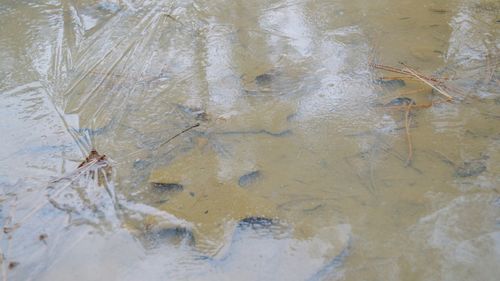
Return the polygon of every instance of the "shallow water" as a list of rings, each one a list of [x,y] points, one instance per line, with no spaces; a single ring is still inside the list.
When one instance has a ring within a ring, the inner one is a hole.
[[[500,101],[499,87],[500,7],[498,1],[475,0],[419,1],[268,1],[59,1],[0,1],[0,131],[1,243],[3,280],[439,280],[496,280],[500,273]],[[418,79],[380,83],[382,76],[402,76],[370,67],[370,62],[402,68],[401,61],[425,74],[446,77],[454,100],[443,103],[443,96]],[[109,157],[113,172],[93,178],[89,173],[77,176],[73,173],[92,147]],[[419,106],[408,113],[384,106],[398,97],[409,97]],[[414,159],[408,164],[407,118]],[[170,140],[173,136],[197,123],[201,124]]]

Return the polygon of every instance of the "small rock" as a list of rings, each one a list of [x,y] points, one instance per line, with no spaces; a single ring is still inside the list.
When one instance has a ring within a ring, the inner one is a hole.
[[[240,221],[239,224],[240,226],[245,227],[245,226],[254,228],[258,227],[259,228],[272,226],[271,225],[274,223],[272,219],[270,219],[262,217],[249,217]]]
[[[475,160],[476,161],[472,161],[464,162],[461,166],[456,168],[455,173],[456,176],[461,177],[467,177],[476,176],[480,174],[485,171],[486,171],[487,168],[485,164],[481,161]]]
[[[246,187],[252,184],[258,180],[261,176],[261,172],[258,170],[257,170],[246,174],[240,177],[238,183],[240,187]]]
[[[273,76],[273,75],[266,73],[256,76],[255,80],[258,85],[267,85],[271,83],[274,77]]]
[[[181,191],[183,190],[183,186],[181,184],[173,183],[152,183],[152,187],[153,186],[155,190],[163,192],[172,191]]]
[[[383,106],[397,106],[410,105],[414,105],[416,104],[415,101],[410,98],[406,97],[399,97],[392,100]]]
[[[404,87],[407,84],[403,81],[405,80],[397,79],[377,79],[375,82],[380,85],[390,90],[394,90],[398,88]]]

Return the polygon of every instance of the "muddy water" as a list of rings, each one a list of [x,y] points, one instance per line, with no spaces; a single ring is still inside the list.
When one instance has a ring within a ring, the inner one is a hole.
[[[1,243],[3,280],[448,280],[496,280],[500,273],[500,103],[499,88],[500,6],[497,1],[185,1],[0,1],[0,129]],[[370,62],[402,68],[400,61],[426,75],[445,77],[454,100],[444,103],[443,95],[416,78],[382,82],[379,77],[403,76],[371,67]],[[92,147],[109,157],[113,171],[105,178],[73,173]],[[398,97],[411,98],[417,105],[406,114],[405,107],[383,107]],[[411,140],[412,162],[408,165],[408,135]],[[199,122],[198,126],[168,141],[178,133]]]

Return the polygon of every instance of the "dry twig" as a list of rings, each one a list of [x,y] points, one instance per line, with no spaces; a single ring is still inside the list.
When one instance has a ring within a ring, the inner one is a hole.
[[[447,101],[450,101],[454,98],[447,93],[446,93],[442,86],[441,88],[440,85],[443,82],[436,82],[435,79],[430,79],[418,73],[414,70],[404,64],[403,64],[408,72],[438,92],[447,98]]]
[[[164,145],[168,143],[177,137],[191,130],[192,129],[197,127],[200,126],[200,123],[197,123],[187,128],[180,132],[168,139],[159,144],[156,148],[157,149]],[[143,148],[135,151],[125,156],[131,157],[130,156],[137,154],[137,153],[142,151],[146,149]]]
[[[163,142],[158,145],[158,148],[168,143],[177,137],[186,132],[190,130],[199,126],[200,126],[200,123],[197,123],[189,127],[178,133],[172,137]]]
[[[404,79],[410,78],[418,80],[424,83],[432,88],[445,97],[447,101],[451,101],[453,98],[448,92],[454,91],[460,93],[460,91],[456,89],[453,89],[445,85],[445,81],[449,79],[445,78],[440,78],[427,76],[419,72],[403,63],[404,69],[402,69],[395,67],[378,64],[373,63],[369,63],[370,66],[374,68],[384,70],[389,72],[396,73],[409,76]]]

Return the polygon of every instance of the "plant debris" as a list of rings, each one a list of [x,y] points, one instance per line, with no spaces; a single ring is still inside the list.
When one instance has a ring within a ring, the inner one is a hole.
[[[38,238],[39,240],[40,241],[45,243],[46,245],[46,241],[48,237],[48,235],[44,233],[42,234],[40,234]]]
[[[96,163],[103,162],[107,162],[107,158],[106,155],[100,155],[97,151],[96,149],[92,149],[86,159],[79,164],[78,168],[82,168]]]
[[[384,108],[398,110],[404,112],[405,131],[408,147],[408,155],[404,166],[410,166],[413,158],[413,145],[411,141],[410,127],[411,123],[411,110],[419,108],[428,108],[440,102],[449,102],[453,100],[453,96],[449,92],[459,92],[454,90],[445,84],[447,78],[441,78],[424,75],[406,64],[402,63],[403,68],[399,68],[370,62],[369,65],[374,68],[400,75],[395,77],[383,77],[375,81],[380,84],[390,85],[392,88],[405,85],[404,80],[409,79],[421,82],[426,86],[431,88],[433,93],[437,93],[443,99],[438,101],[434,101],[428,104],[417,104],[413,99],[402,96],[392,99],[389,103],[384,104]],[[425,87],[405,93],[408,94],[413,94],[420,93],[426,90]]]
[[[11,261],[10,263],[9,261],[8,268],[10,270],[12,270],[17,267],[20,263],[15,261]]]

